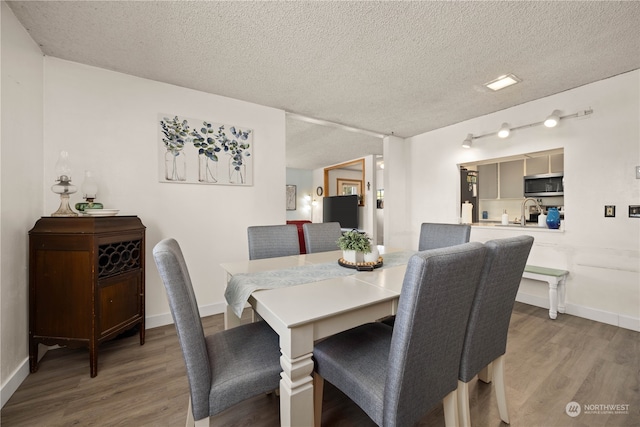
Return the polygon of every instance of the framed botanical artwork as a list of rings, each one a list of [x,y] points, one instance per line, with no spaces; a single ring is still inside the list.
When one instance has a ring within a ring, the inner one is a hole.
[[[296,207],[297,189],[296,185],[286,185],[286,210],[296,210]]]
[[[158,167],[159,181],[165,183],[190,183],[220,185],[249,186],[253,185],[253,131],[244,127],[201,119],[185,117],[169,114],[158,114]]]
[[[359,205],[363,207],[364,203],[362,189],[362,181],[360,180],[337,178],[337,195],[359,195]]]

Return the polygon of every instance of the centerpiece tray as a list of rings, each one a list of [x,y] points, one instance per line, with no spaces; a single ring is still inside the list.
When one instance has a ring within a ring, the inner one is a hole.
[[[373,269],[381,267],[383,264],[383,258],[380,256],[376,262],[370,262],[354,263],[344,260],[344,258],[339,258],[338,261],[339,265],[343,266],[343,267],[356,269],[360,271],[372,271]]]

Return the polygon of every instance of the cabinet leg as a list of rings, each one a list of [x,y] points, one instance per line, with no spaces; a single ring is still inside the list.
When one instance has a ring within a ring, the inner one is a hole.
[[[38,350],[39,344],[33,340],[30,340],[29,348],[29,352],[30,372],[32,373],[36,372],[38,369]]]
[[[143,321],[139,326],[140,332],[139,330],[140,345],[144,345],[145,341],[145,326]]]
[[[90,356],[90,377],[92,378],[97,376],[98,358],[96,345],[92,343],[90,346],[89,350]]]

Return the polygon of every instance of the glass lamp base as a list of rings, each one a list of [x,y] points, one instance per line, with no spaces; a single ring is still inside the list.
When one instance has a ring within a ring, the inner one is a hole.
[[[57,211],[50,215],[56,217],[74,217],[79,215],[72,210],[69,205],[69,195],[60,195],[61,202],[59,207]]]

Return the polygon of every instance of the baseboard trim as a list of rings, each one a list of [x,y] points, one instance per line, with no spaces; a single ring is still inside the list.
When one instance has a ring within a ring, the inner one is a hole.
[[[566,302],[566,313],[575,316],[635,331],[640,332],[640,318],[634,317],[578,305]],[[519,292],[516,297],[516,301],[543,308],[549,309],[549,299]],[[559,316],[563,315],[559,313]]]
[[[145,329],[152,329],[158,327],[169,325],[174,323],[171,313],[164,313],[159,315],[149,316],[145,318]],[[226,303],[218,303],[198,307],[201,316],[204,317],[224,313],[226,309]]]
[[[11,397],[22,383],[28,376],[30,371],[29,366],[29,359],[27,356],[20,365],[12,374],[8,376],[8,380],[4,383],[0,389],[0,399],[1,403],[0,408],[4,406]]]

